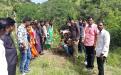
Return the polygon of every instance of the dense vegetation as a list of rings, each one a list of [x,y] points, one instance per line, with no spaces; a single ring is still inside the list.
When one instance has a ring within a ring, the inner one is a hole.
[[[120,42],[121,34],[121,28],[120,30],[121,24],[121,0],[49,0],[46,2],[42,4],[37,4],[33,3],[29,0],[1,0],[0,3],[0,11],[1,9],[0,16],[2,17],[6,16],[10,16],[14,17],[16,14],[16,19],[19,23],[20,22],[23,16],[30,16],[34,19],[42,20],[43,19],[50,19],[54,21],[54,25],[56,28],[57,29],[61,27],[63,25],[65,25],[65,21],[66,21],[68,17],[72,17],[72,18],[76,19],[80,16],[83,16],[81,17],[85,18],[90,15],[92,15],[95,19],[95,21],[99,19],[99,18],[103,19],[108,30],[110,31],[111,35],[111,43],[112,47],[117,46],[121,46],[121,40]]]
[[[121,64],[120,66],[121,53],[120,49],[121,45],[121,10],[121,0],[49,0],[46,2],[42,4],[37,4],[33,3],[29,0],[0,0],[0,17],[11,16],[11,17],[15,17],[16,15],[16,20],[17,22],[21,22],[21,20],[23,17],[24,16],[29,16],[33,18],[34,19],[42,20],[45,19],[53,20],[54,27],[55,31],[61,27],[61,26],[65,25],[66,21],[69,17],[76,19],[80,16],[81,16],[84,18],[85,18],[90,15],[92,15],[94,18],[96,22],[98,19],[102,19],[104,22],[111,35],[111,46],[112,54],[111,52],[109,59],[110,57],[109,64],[110,64],[114,66],[119,66],[120,68]],[[53,35],[58,37],[55,38],[55,40],[57,43],[59,35],[55,34]]]

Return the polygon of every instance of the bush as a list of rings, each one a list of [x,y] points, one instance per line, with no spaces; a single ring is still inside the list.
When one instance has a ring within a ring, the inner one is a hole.
[[[110,30],[111,40],[111,47],[121,47],[121,28],[119,26],[118,28],[114,28]]]

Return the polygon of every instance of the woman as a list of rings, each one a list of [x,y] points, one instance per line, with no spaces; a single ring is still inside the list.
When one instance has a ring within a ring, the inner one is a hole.
[[[33,31],[35,35],[35,39],[36,45],[35,46],[39,54],[40,53],[41,53],[42,50],[40,42],[41,41],[40,36],[40,32],[37,27],[37,23],[33,22],[32,23]]]
[[[53,28],[52,23],[47,22],[46,24],[47,30],[47,36],[45,44],[46,42],[46,48],[51,48],[53,39]]]
[[[32,58],[34,58],[38,56],[38,54],[37,50],[35,46],[36,42],[35,44],[35,35],[31,26],[29,25],[25,28],[27,28],[27,30],[29,38],[30,47],[31,47]]]

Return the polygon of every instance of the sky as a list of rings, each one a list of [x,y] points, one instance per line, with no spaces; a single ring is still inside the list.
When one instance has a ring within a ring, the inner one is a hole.
[[[33,2],[38,3],[42,3],[47,1],[49,0],[30,0]]]

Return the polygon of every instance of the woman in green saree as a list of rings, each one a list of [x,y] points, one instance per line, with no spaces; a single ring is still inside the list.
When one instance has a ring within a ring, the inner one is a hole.
[[[46,48],[49,49],[51,48],[53,40],[53,28],[52,24],[47,23],[49,24],[46,25],[47,29],[47,36],[45,44],[46,44]]]

